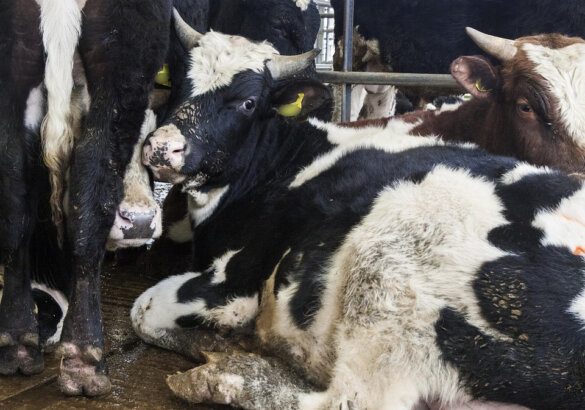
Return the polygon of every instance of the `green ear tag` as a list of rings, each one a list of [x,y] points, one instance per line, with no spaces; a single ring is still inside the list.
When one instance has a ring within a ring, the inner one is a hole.
[[[277,111],[277,113],[285,117],[293,117],[299,115],[302,109],[302,102],[304,97],[304,93],[298,93],[298,97],[296,101],[285,105],[280,106]]]
[[[155,83],[168,87],[171,87],[170,76],[169,67],[168,69],[168,64],[164,64],[162,69],[156,74],[155,79]]]
[[[481,79],[478,79],[475,83],[475,87],[478,91],[483,92],[487,92],[491,91],[490,89],[486,89],[481,83]]]

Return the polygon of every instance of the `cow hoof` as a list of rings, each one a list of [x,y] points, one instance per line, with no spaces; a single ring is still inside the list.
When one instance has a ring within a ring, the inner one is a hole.
[[[21,333],[19,337],[15,337],[11,333],[3,332],[0,335],[0,375],[11,375],[19,372],[25,375],[30,375],[42,372],[44,369],[44,362],[42,353],[39,344],[39,339],[38,334],[27,332]]]
[[[76,345],[72,343],[62,343],[56,351],[57,357],[61,358],[60,373],[58,381],[60,389],[64,394],[72,396],[83,395],[91,397],[106,394],[111,390],[111,384],[104,370],[102,349],[91,346],[87,346],[83,351]]]

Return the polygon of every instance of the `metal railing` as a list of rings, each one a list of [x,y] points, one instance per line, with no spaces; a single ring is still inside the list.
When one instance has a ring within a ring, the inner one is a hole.
[[[345,0],[344,39],[344,71],[340,72],[327,69],[332,59],[331,47],[334,49],[332,9],[328,0],[315,0],[320,10],[322,18],[321,29],[317,43],[317,47],[326,50],[324,56],[317,60],[318,78],[322,82],[334,84],[342,84],[344,89],[342,101],[341,114],[342,121],[349,121],[351,101],[351,84],[373,84],[412,87],[434,87],[457,93],[463,90],[449,74],[430,74],[355,72],[351,71],[353,32],[353,18],[354,0]],[[325,19],[326,24],[322,23]]]

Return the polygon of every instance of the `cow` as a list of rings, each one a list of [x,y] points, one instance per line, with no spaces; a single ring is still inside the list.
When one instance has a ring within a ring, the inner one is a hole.
[[[472,0],[463,0],[448,6],[442,2],[397,0],[393,1],[375,0],[368,2],[356,1],[354,5],[354,25],[356,32],[355,41],[368,45],[359,54],[358,62],[361,67],[355,65],[354,69],[361,71],[390,71],[406,73],[421,73],[444,74],[449,72],[450,63],[460,56],[480,54],[481,50],[464,33],[465,26],[471,26],[480,31],[504,38],[515,38],[543,33],[555,32],[571,36],[585,37],[582,21],[585,16],[585,5],[577,0],[566,1],[561,4],[551,0],[539,1],[537,8],[529,1],[515,1],[495,0],[479,3]],[[344,0],[331,0],[334,11],[334,34],[336,46],[336,70],[341,70],[339,54],[344,28]],[[364,115],[370,110],[380,117],[395,114],[389,111],[383,116],[374,104],[363,106]],[[388,86],[370,91],[377,93],[391,94],[397,92]],[[433,94],[426,90],[423,94],[433,98],[445,90],[437,90]],[[357,119],[359,108],[352,115],[352,119]],[[415,94],[422,95],[419,89]],[[372,116],[362,118],[377,118]]]
[[[196,0],[176,3],[178,11],[187,23],[198,31],[205,32],[211,29],[225,34],[240,35],[255,41],[268,41],[283,55],[299,54],[312,49],[319,29],[320,21],[319,13],[314,2],[310,1],[276,0],[260,0],[253,2],[234,0],[217,0],[209,3]],[[163,230],[162,238],[156,241],[149,252],[144,255],[144,261],[150,271],[155,271],[160,268],[168,272],[182,272],[189,257],[190,243],[192,235],[187,203],[193,199],[177,184],[169,192],[163,204]],[[170,61],[171,93],[170,111],[182,102],[181,84],[185,73],[185,51],[179,41],[172,41]],[[332,99],[318,103],[320,110],[311,110],[311,115],[324,120],[331,120]],[[311,79],[315,77],[314,65],[310,65],[299,77]],[[294,120],[304,120],[306,110],[302,108],[300,112],[287,115]],[[298,98],[298,94],[283,94],[280,98],[293,104]],[[175,254],[170,264],[168,254]],[[208,21],[202,24],[203,19]],[[197,10],[196,15],[191,15]]]
[[[585,168],[585,125],[582,120],[585,113],[579,97],[584,91],[581,70],[585,62],[585,54],[582,48],[585,40],[557,35],[523,37],[513,40],[487,35],[476,30],[467,28],[470,37],[493,58],[500,61],[500,65],[494,65],[484,56],[462,56],[451,63],[451,73],[463,88],[472,95],[472,99],[434,111],[415,111],[395,118],[415,126],[409,131],[411,135],[438,136],[447,141],[472,142],[495,154],[512,156],[536,165],[544,165],[560,169],[570,173],[582,173]],[[358,121],[347,126],[363,127],[369,124],[382,125],[392,119]]]
[[[0,241],[0,254],[6,270],[0,314],[0,374],[37,373],[43,369],[41,351],[58,340],[63,327],[62,345],[57,354],[64,359],[59,382],[61,390],[70,395],[83,394],[91,396],[106,393],[110,388],[103,357],[103,340],[99,304],[98,276],[104,251],[139,245],[159,235],[161,213],[153,199],[145,172],[135,161],[141,155],[135,150],[141,125],[143,138],[152,126],[153,115],[145,110],[155,73],[166,59],[174,71],[177,54],[166,54],[168,42],[176,53],[176,35],[170,31],[170,1],[108,3],[92,1],[69,1],[56,4],[22,0],[5,7],[1,20],[4,24],[0,49],[13,59],[4,69],[0,83],[8,92],[2,99],[2,124],[7,131],[3,144],[11,147],[3,152],[1,176],[3,182],[0,218],[9,222]],[[241,23],[248,34],[270,26],[274,42],[281,36],[281,46],[297,52],[297,47],[308,47],[304,32],[317,33],[319,22],[318,13],[313,2],[297,1],[256,3],[247,9],[238,4],[238,16],[230,14],[232,27]],[[209,20],[209,3],[203,0],[179,0],[174,4],[189,12],[190,24],[206,29],[225,20],[217,7],[228,8],[228,3],[213,3],[213,19]],[[58,293],[67,304],[60,304],[59,326],[47,320],[40,306],[37,320],[32,307],[37,299],[37,282],[29,283],[29,276]],[[39,128],[44,140],[43,150],[47,168],[35,160],[41,156]],[[47,277],[59,272],[58,283],[46,283]],[[271,26],[258,25],[260,17],[270,18]],[[180,78],[174,76],[171,89],[180,89]],[[21,177],[32,172],[42,175],[24,181]],[[48,266],[38,272],[25,265],[30,262],[33,267]],[[41,333],[40,343],[36,338],[37,322]],[[258,16],[256,6],[261,6],[263,16]],[[26,224],[18,226],[21,213]],[[26,144],[22,143],[21,133],[28,137]],[[282,95],[294,101],[299,97]],[[46,213],[49,202],[53,211]],[[20,257],[15,265],[15,251]],[[58,230],[49,222],[53,218]],[[42,54],[47,53],[46,65]]]
[[[63,322],[58,355],[62,358],[59,380],[61,390],[70,395],[100,395],[110,390],[110,383],[106,373],[100,305],[99,276],[107,242],[118,213],[124,224],[119,228],[126,231],[133,218],[125,208],[119,208],[123,193],[123,176],[139,137],[155,75],[164,62],[169,38],[171,4],[170,0],[157,0],[148,2],[79,0],[45,1],[20,0],[3,2],[0,13],[0,53],[7,60],[0,69],[0,123],[3,130],[0,141],[0,262],[4,267],[3,295],[0,305],[0,374],[30,374],[42,371],[43,362],[30,280],[39,273],[49,275],[58,274],[70,291],[66,294],[69,305]],[[75,67],[76,53],[83,69],[90,104],[82,122],[77,115],[83,108],[71,106],[77,91]],[[49,195],[53,218],[58,228],[37,211]],[[41,119],[44,103],[47,110],[41,125],[41,139],[31,131]],[[41,99],[40,85],[47,89],[46,103]],[[46,266],[36,264],[37,258],[51,262]],[[44,158],[45,167],[38,158]]]
[[[408,135],[414,124],[390,120],[385,126],[354,129],[314,120],[293,124],[273,115],[275,90],[280,83],[311,63],[315,53],[283,58],[271,46],[213,32],[201,35],[193,31],[183,42],[191,45],[184,104],[146,140],[142,157],[155,173],[182,183],[199,202],[195,220],[192,271],[163,280],[136,299],[131,315],[135,331],[145,339],[163,345],[177,328],[238,329],[255,322],[254,334],[265,350],[281,358],[321,389],[290,396],[290,408],[378,408],[409,409],[421,400],[444,407],[484,399],[536,408],[582,408],[585,404],[583,369],[584,282],[585,188],[582,181],[557,170],[536,167],[509,157],[496,156],[468,143],[452,143]],[[201,391],[205,400],[222,400],[236,406],[240,391],[265,384],[234,365],[231,374],[216,377],[204,372],[190,391]],[[552,55],[585,48],[581,41],[563,38],[562,49],[551,48],[558,36],[540,37],[540,43],[530,45]],[[163,138],[183,143],[183,150],[162,151],[148,141]],[[313,95],[329,91],[315,83]],[[175,14],[175,25],[183,25],[179,15]]]

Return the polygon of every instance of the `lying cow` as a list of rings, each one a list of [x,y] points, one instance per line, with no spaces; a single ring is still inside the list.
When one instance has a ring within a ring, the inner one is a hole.
[[[468,29],[471,38],[490,55],[502,63],[496,67],[483,56],[470,56],[460,57],[451,63],[451,74],[474,98],[447,109],[436,111],[419,111],[396,117],[405,123],[414,125],[408,133],[421,136],[436,135],[447,141],[464,142],[473,142],[492,153],[513,156],[536,165],[545,165],[571,172],[583,172],[585,167],[585,124],[582,120],[585,115],[585,108],[582,104],[580,96],[585,92],[583,80],[585,60],[585,40],[557,35],[535,36],[509,40],[484,34],[472,29]],[[346,125],[354,127],[363,127],[369,125],[382,126],[393,119],[388,118],[379,120],[361,121]]]
[[[325,390],[292,396],[290,405],[305,408],[377,408],[410,409],[421,399],[442,405],[461,404],[477,399],[516,403],[534,408],[582,408],[585,404],[583,369],[584,282],[585,188],[581,182],[562,173],[486,153],[470,144],[456,144],[407,135],[412,126],[398,120],[378,128],[351,129],[315,121],[293,125],[271,115],[275,87],[311,62],[314,54],[283,58],[271,46],[213,32],[202,36],[194,32],[184,41],[197,46],[190,51],[192,68],[186,79],[188,99],[172,118],[149,138],[171,138],[184,143],[183,151],[164,152],[146,142],[143,156],[156,173],[187,182],[190,189],[199,192],[199,209],[195,219],[193,272],[166,279],[144,293],[133,306],[132,320],[138,334],[163,346],[176,327],[240,328],[255,320],[255,334],[266,349],[284,359]],[[236,369],[217,384],[211,379],[200,380],[209,400],[246,388],[248,379]],[[314,94],[327,91],[315,83]],[[585,46],[574,41],[569,47],[580,49]]]
[[[343,126],[352,127],[381,126],[399,119],[409,126],[409,134],[420,136],[438,136],[447,141],[472,142],[495,154],[512,156],[536,165],[545,165],[571,172],[582,173],[585,167],[585,126],[580,120],[585,114],[578,97],[585,92],[578,74],[585,61],[585,55],[581,50],[582,40],[560,36],[534,37],[521,38],[513,41],[487,35],[469,28],[470,37],[493,58],[500,61],[501,65],[494,65],[483,56],[461,56],[451,64],[452,74],[462,87],[474,97],[459,104],[446,104],[437,111],[417,111],[397,117],[348,123]],[[180,244],[189,239],[189,221],[186,207],[180,208],[178,204],[186,199],[171,196],[165,203],[163,210],[166,214],[168,236]],[[577,74],[566,81],[561,81],[562,72]],[[555,49],[551,51],[547,46],[547,41],[553,41]]]
[[[481,51],[464,33],[464,28],[469,25],[481,31],[507,38],[515,38],[549,32],[555,32],[571,36],[585,37],[583,18],[585,14],[585,3],[579,0],[567,0],[561,3],[553,0],[540,0],[537,7],[530,1],[493,0],[480,2],[473,0],[461,0],[447,8],[443,2],[399,0],[392,1],[372,0],[367,2],[356,1],[354,7],[355,41],[367,44],[367,51],[361,54],[369,60],[353,68],[357,71],[390,71],[406,73],[448,73],[450,63],[459,56],[477,54]],[[344,24],[344,0],[330,0],[334,10],[336,54],[340,51],[338,45],[342,43]],[[387,97],[396,92],[390,85],[373,89],[378,98]],[[381,116],[377,107],[370,104],[363,107],[364,112],[371,111],[379,117],[395,114],[391,111]],[[336,70],[342,69],[338,61]],[[357,117],[360,108],[354,110]],[[416,95],[422,95],[419,89]]]

